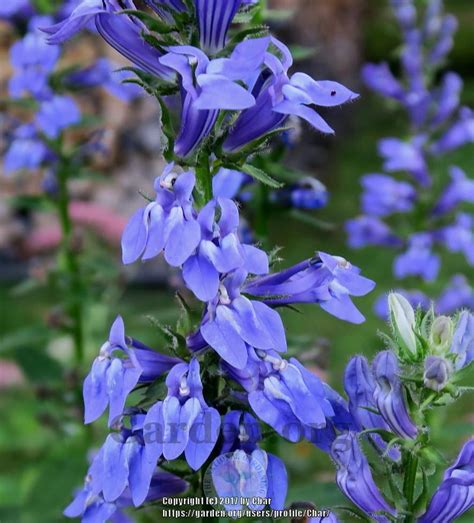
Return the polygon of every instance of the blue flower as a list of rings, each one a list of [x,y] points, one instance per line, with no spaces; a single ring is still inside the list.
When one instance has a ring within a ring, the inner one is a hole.
[[[7,2],[2,2],[0,5],[0,19],[10,19],[16,16],[27,16],[31,14],[32,8],[30,4],[30,0],[10,0]]]
[[[444,190],[433,211],[435,215],[443,214],[451,211],[460,203],[465,202],[474,203],[474,180],[468,178],[463,170],[458,167],[454,166],[450,168],[451,182]]]
[[[199,244],[201,236],[201,230],[192,205],[192,193],[195,183],[195,176],[193,172],[189,171],[180,174],[176,172],[174,164],[169,164],[164,170],[162,175],[155,180],[156,199],[145,207],[140,209],[132,216],[125,229],[122,236],[122,257],[125,264],[132,263],[141,257],[144,261],[159,255],[163,250],[166,261],[173,266],[180,266],[190,257]]]
[[[263,297],[264,302],[272,306],[278,306],[297,303],[317,303],[327,312],[341,319],[355,323],[361,323],[365,319],[352,302],[350,296],[363,296],[370,292],[375,286],[374,282],[360,275],[360,269],[354,266],[343,258],[320,252],[315,258],[304,261],[286,270],[251,280],[245,285],[245,292]]]
[[[389,430],[389,427],[381,415],[373,412],[368,409],[377,410],[377,406],[374,396],[376,385],[367,360],[364,356],[354,356],[349,362],[346,367],[344,377],[344,388],[349,399],[349,410],[353,418],[356,422],[359,430],[377,428]],[[371,434],[370,438],[376,443],[378,447],[384,450],[387,446],[379,434]],[[388,454],[394,459],[398,459],[400,455],[397,449],[392,448]]]
[[[335,435],[335,428],[347,429],[355,426],[343,399],[327,385],[322,383],[317,376],[310,372],[293,357],[288,361],[283,359],[274,351],[262,351],[250,349],[246,368],[240,369],[224,364],[226,374],[242,385],[247,392],[249,404],[258,417],[271,426],[283,437],[293,442],[306,438],[327,451]]]
[[[408,171],[417,181],[423,185],[429,185],[429,177],[426,164],[421,147],[422,147],[426,138],[419,136],[414,138],[410,143],[396,138],[385,138],[379,141],[379,153],[385,161],[384,165],[384,169],[389,172],[400,171]]]
[[[465,309],[461,314],[458,320],[454,334],[450,351],[456,355],[454,366],[458,370],[471,363],[474,359],[474,315]]]
[[[326,205],[329,197],[327,189],[319,180],[311,177],[303,177],[296,183],[286,186],[282,189],[276,190],[271,193],[270,197],[273,202],[298,209],[318,209]]]
[[[452,365],[448,360],[441,356],[428,356],[424,362],[424,369],[423,380],[424,386],[434,391],[439,392],[444,389],[448,382],[452,371]]]
[[[366,64],[362,69],[362,77],[365,84],[371,89],[384,96],[400,100],[403,98],[404,92],[403,88],[399,81],[394,76],[386,62],[378,64]]]
[[[218,116],[219,110],[241,110],[255,105],[255,99],[245,88],[235,82],[238,78],[229,78],[225,74],[215,73],[211,69],[212,63],[200,49],[189,46],[172,46],[169,53],[160,58],[160,63],[177,72],[181,78],[182,96],[181,128],[175,143],[174,152],[178,155],[184,157],[192,153],[195,149],[210,133]]]
[[[224,48],[226,41],[227,32],[234,17],[244,0],[227,0],[225,3],[220,0],[194,0],[197,17],[198,21],[200,37],[200,46],[206,53],[215,54]]]
[[[266,274],[268,270],[268,259],[266,253],[251,245],[241,244],[238,236],[239,216],[237,206],[232,200],[225,198],[218,198],[210,201],[199,213],[198,219],[201,229],[200,242],[194,254],[187,259],[183,266],[183,277],[186,284],[201,301],[212,301],[216,296],[219,288],[220,276],[242,267],[251,274]],[[219,211],[220,217],[216,223],[216,215]]]
[[[229,468],[234,467],[238,459],[244,459],[251,462],[254,451],[258,450],[258,441],[262,439],[259,423],[250,413],[239,411],[230,411],[223,417],[222,433],[224,441],[221,451],[221,455],[211,464],[212,478],[216,477],[215,487],[219,496],[224,497],[221,488],[228,490],[229,485],[226,486],[218,470],[225,468],[229,473]],[[271,499],[270,507],[275,510],[282,510],[284,506],[288,485],[287,473],[284,463],[277,457],[269,453],[257,454],[263,459],[262,463],[263,467],[256,472],[261,476],[262,484],[266,479],[267,497]],[[238,477],[233,469],[229,477]],[[254,491],[249,497],[261,495]],[[242,493],[233,495],[243,497]],[[232,506],[233,510],[240,508]],[[241,451],[238,455],[235,451]],[[232,452],[232,456],[227,455]]]
[[[75,88],[102,87],[111,94],[124,101],[130,101],[142,95],[142,90],[138,85],[130,83],[124,83],[121,81],[130,77],[130,73],[123,70],[113,70],[120,69],[118,65],[114,64],[109,60],[105,58],[100,58],[90,66],[73,72],[65,77],[65,82]]]
[[[83,488],[77,492],[75,498],[65,510],[64,515],[71,518],[82,517],[83,523],[103,523],[107,521],[128,522],[121,510],[129,507],[140,505],[144,502],[158,501],[162,498],[179,494],[186,490],[188,485],[185,481],[171,474],[157,471],[144,459],[143,446],[140,442],[140,430],[130,431],[123,430],[122,434],[109,435],[104,445],[96,455],[88,471]]]
[[[393,246],[398,246],[402,244],[401,239],[394,234],[388,225],[378,218],[365,215],[346,221],[345,227],[348,237],[348,245],[353,248],[358,249],[370,245]]]
[[[146,27],[134,18],[116,13],[123,9],[136,9],[132,0],[123,0],[121,4],[116,0],[83,0],[66,19],[52,26],[41,29],[48,34],[48,42],[57,45],[72,37],[91,23],[95,23],[97,29],[106,42],[141,69],[166,80],[171,80],[173,76],[171,71],[159,63],[160,52],[144,40],[141,35],[142,31],[146,31]]]
[[[412,185],[406,182],[400,182],[388,175],[376,174],[369,174],[362,177],[362,184],[364,191],[362,198],[362,207],[364,212],[370,215],[379,216],[386,216],[398,212],[407,212],[412,209],[416,196],[416,192]]]
[[[31,30],[24,38],[14,43],[10,50],[10,61],[15,72],[9,81],[9,93],[12,98],[19,98],[28,94],[39,100],[43,100],[48,98],[53,94],[48,83],[50,73],[52,72],[59,58],[60,52],[59,47],[48,45],[44,35],[37,30]]]
[[[459,148],[466,144],[474,142],[474,115],[471,109],[463,107],[459,114],[458,120],[443,134],[439,140],[432,144],[431,149],[432,153],[436,155],[440,155]]]
[[[465,213],[459,213],[454,224],[444,227],[438,234],[439,237],[449,251],[454,252],[462,252],[464,255],[469,265],[474,265],[474,219],[473,215]]]
[[[394,262],[394,273],[397,278],[404,278],[408,276],[419,276],[428,281],[433,281],[437,276],[440,266],[440,260],[439,256],[433,253],[431,249],[432,245],[432,237],[427,233],[418,233],[412,235],[409,240],[409,246],[407,251],[397,256]]]
[[[56,95],[50,99],[42,102],[36,115],[36,122],[40,130],[49,138],[54,139],[58,138],[62,131],[73,125],[78,124],[81,118],[80,110],[75,101],[71,98],[67,96],[62,96]]]
[[[456,73],[448,72],[443,76],[439,90],[435,95],[436,111],[432,121],[433,125],[438,125],[442,124],[452,116],[459,106],[460,102],[460,97],[463,85],[462,79]]]
[[[406,405],[404,395],[403,388],[398,375],[400,371],[395,353],[387,350],[379,353],[372,362],[372,371],[376,384],[374,392],[374,398],[380,413],[388,425],[394,433],[403,438],[415,438],[417,434],[418,430],[415,424],[410,417]]]
[[[99,417],[109,404],[109,426],[118,420],[123,412],[127,396],[140,381],[145,382],[152,381],[173,367],[180,360],[163,355],[152,350],[137,341],[125,336],[123,319],[119,316],[114,322],[111,328],[108,341],[101,347],[100,354],[94,361],[90,372],[84,381],[83,390],[85,409],[85,423],[90,423]],[[121,354],[125,357],[117,357]]]
[[[464,275],[457,274],[453,277],[436,301],[435,309],[438,314],[452,313],[464,307],[474,309],[474,291]]]
[[[291,114],[307,121],[315,128],[324,133],[333,133],[333,130],[311,106],[334,107],[355,99],[357,95],[342,85],[331,81],[316,81],[304,73],[296,73],[289,77],[288,71],[293,62],[290,51],[284,44],[272,37],[267,43],[275,47],[281,56],[281,60],[268,50],[263,56],[263,63],[259,64],[261,53],[255,53],[259,60],[250,63],[254,68],[245,63],[245,55],[240,59],[241,65],[238,69],[242,70],[246,67],[247,73],[252,81],[252,93],[256,101],[254,106],[242,112],[230,130],[228,136],[223,144],[223,150],[228,153],[234,153],[250,142],[275,129],[280,128]],[[227,61],[221,61],[222,70],[226,71]],[[234,57],[234,62],[239,62],[238,57]]]
[[[417,519],[417,523],[449,523],[459,517],[474,505],[474,439],[470,439],[465,443],[458,456],[454,464],[445,471],[442,482],[438,487],[432,498],[426,511],[421,517]]]
[[[379,514],[385,512],[394,515],[395,511],[385,500],[374,482],[370,468],[366,458],[361,449],[356,434],[352,432],[347,432],[338,436],[334,441],[331,448],[331,457],[335,462],[337,467],[336,482],[343,493],[356,505],[375,520],[381,522],[386,522],[390,521],[387,517]]]
[[[241,294],[243,282],[247,276],[247,271],[240,269],[224,278],[220,283],[218,295],[213,301],[208,304],[207,311],[200,327],[200,333],[203,339],[219,354],[222,359],[238,369],[244,369],[247,364],[249,346],[266,351],[272,349],[281,352],[285,352],[287,348],[284,326],[278,313],[261,301],[250,300]]]
[[[23,169],[32,170],[40,167],[47,158],[52,155],[48,148],[39,138],[33,124],[25,124],[20,126],[14,131],[13,138],[4,156],[4,170],[6,174]]]
[[[148,459],[154,463],[162,454],[166,460],[174,460],[184,452],[187,462],[194,470],[198,470],[208,458],[217,443],[221,421],[219,412],[206,404],[203,395],[203,389],[200,374],[200,367],[198,361],[193,358],[189,364],[179,363],[172,368],[167,377],[166,382],[168,393],[164,401],[160,401],[151,407],[146,416],[144,427],[144,437]]]

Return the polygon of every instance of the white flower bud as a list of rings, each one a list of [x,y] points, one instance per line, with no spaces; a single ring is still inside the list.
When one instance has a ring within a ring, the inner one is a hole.
[[[432,323],[430,335],[430,345],[433,352],[440,353],[447,351],[451,345],[453,336],[454,326],[452,320],[446,316],[439,316]]]
[[[397,293],[390,293],[388,299],[390,312],[390,316],[393,328],[398,336],[403,345],[410,353],[415,354],[417,350],[417,346],[416,337],[414,333],[415,319],[415,314],[413,308],[406,298]]]

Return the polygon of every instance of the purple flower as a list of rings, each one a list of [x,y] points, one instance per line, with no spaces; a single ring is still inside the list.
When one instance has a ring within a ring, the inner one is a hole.
[[[374,397],[374,393],[376,384],[371,372],[367,359],[362,356],[356,356],[351,359],[346,367],[344,377],[344,388],[349,399],[349,411],[357,424],[359,430],[377,428],[389,430],[389,426],[385,421],[382,416],[367,409],[377,410],[377,406]],[[378,434],[371,434],[370,437],[376,443],[378,447],[384,450],[387,445]],[[398,459],[400,455],[397,449],[392,448],[388,454],[394,459]]]
[[[381,216],[386,216],[398,212],[407,212],[411,210],[416,197],[416,192],[412,185],[406,182],[398,182],[390,176],[379,174],[370,174],[362,177],[362,184],[364,191],[362,198],[362,207],[364,212],[370,215]]]
[[[289,50],[284,44],[272,37],[268,42],[277,49],[282,57],[282,61],[269,51],[263,54],[263,69],[258,76],[259,63],[261,56],[260,51],[254,54],[257,58],[252,64],[254,68],[245,63],[245,56],[235,58],[231,61],[232,67],[225,61],[216,61],[224,72],[228,69],[246,70],[251,80],[252,92],[257,104],[242,113],[230,130],[227,138],[223,144],[224,151],[228,153],[234,153],[250,142],[283,125],[288,116],[292,115],[304,119],[317,129],[324,133],[333,133],[333,130],[311,106],[334,107],[355,99],[357,95],[340,84],[330,81],[316,81],[304,73],[296,73],[289,77],[288,71],[294,61]],[[265,39],[256,39],[261,41]]]
[[[433,124],[436,125],[443,123],[451,116],[458,107],[460,102],[460,96],[463,85],[462,79],[456,73],[448,72],[443,77],[441,81],[441,85],[438,91],[435,95],[437,107],[435,115],[433,119]]]
[[[35,129],[32,124],[25,124],[20,126],[14,131],[13,138],[4,156],[4,170],[6,174],[15,171],[23,169],[32,170],[38,168],[50,154],[49,150],[43,142],[38,137]]]
[[[459,274],[454,276],[436,301],[435,309],[438,314],[442,314],[451,313],[463,307],[474,309],[474,291],[468,282],[465,276]]]
[[[441,240],[449,251],[454,252],[462,252],[464,255],[469,265],[474,265],[474,220],[473,215],[465,213],[459,213],[456,218],[456,222],[452,225],[446,226],[438,233]]]
[[[377,521],[382,522],[386,522],[391,521],[386,517],[378,513],[385,512],[395,515],[395,511],[385,500],[374,482],[370,468],[366,458],[361,449],[356,434],[352,432],[347,432],[338,436],[334,441],[331,448],[331,456],[337,466],[336,481],[342,492],[358,507]]]
[[[392,246],[399,246],[403,242],[391,231],[390,227],[381,220],[375,217],[363,215],[345,222],[345,229],[348,235],[348,245],[353,248],[357,249],[371,245]]]
[[[454,364],[456,371],[470,364],[474,359],[474,316],[470,311],[464,310],[459,317],[453,337],[450,352],[455,354],[456,358]]]
[[[364,82],[369,88],[383,96],[401,100],[404,94],[403,88],[399,81],[394,76],[390,70],[388,64],[384,62],[379,64],[366,64],[362,69],[362,78]]]
[[[354,425],[344,401],[337,393],[321,382],[319,378],[310,372],[294,357],[287,361],[282,359],[274,352],[260,353],[251,355],[250,366],[241,373],[234,369],[228,369],[231,376],[248,389],[248,400],[253,410],[259,418],[269,425],[284,438],[296,442],[305,437],[321,448],[327,451],[335,435],[334,427],[349,428]],[[248,380],[247,375],[253,376]]]
[[[434,45],[428,58],[429,65],[438,65],[442,62],[453,46],[453,36],[458,26],[457,19],[451,15],[446,15],[441,22],[439,31],[435,45]]]
[[[474,181],[468,178],[463,170],[458,167],[454,166],[450,168],[451,182],[444,190],[433,211],[434,215],[438,215],[446,213],[454,209],[460,203],[465,202],[474,203]]]
[[[458,120],[442,135],[440,139],[431,146],[431,150],[433,154],[438,155],[457,149],[468,143],[472,143],[474,140],[474,116],[472,110],[464,106],[460,111]]]
[[[49,76],[56,64],[60,54],[60,49],[55,46],[47,45],[44,35],[37,30],[31,30],[22,40],[18,40],[11,48],[10,53],[10,58],[14,73],[9,82],[9,94],[14,98],[20,98],[26,94],[30,94],[37,99],[42,100],[49,98],[52,93],[48,83]]]
[[[98,31],[107,43],[141,69],[166,80],[171,80],[173,76],[171,71],[159,63],[160,52],[144,40],[141,35],[141,31],[146,31],[146,27],[134,18],[116,13],[123,9],[136,9],[132,0],[123,0],[120,4],[119,0],[83,0],[66,19],[53,26],[43,28],[44,32],[48,33],[48,42],[52,44],[59,44],[70,38],[90,24],[95,23]]]
[[[184,157],[192,153],[195,149],[212,130],[218,114],[219,110],[241,110],[255,105],[255,99],[245,88],[233,81],[240,78],[229,78],[224,74],[216,74],[212,72],[210,67],[212,63],[200,49],[190,46],[172,46],[169,53],[160,58],[160,63],[177,72],[181,78],[182,94],[182,104],[181,127],[176,141],[174,150],[177,155]]]
[[[183,277],[186,284],[201,301],[212,301],[216,296],[219,288],[220,276],[242,267],[252,274],[266,274],[268,270],[268,259],[266,253],[253,246],[241,244],[238,236],[239,218],[238,208],[232,200],[225,198],[218,198],[211,201],[201,210],[197,219],[201,228],[200,242],[195,253],[186,260],[183,266]],[[220,218],[216,223],[216,215],[220,211]]]
[[[440,356],[428,356],[424,362],[424,371],[423,378],[424,386],[434,391],[439,392],[444,389],[448,382],[452,371],[452,367],[449,361]]]
[[[166,261],[173,266],[181,266],[193,253],[200,241],[201,231],[192,204],[192,193],[195,183],[195,174],[190,171],[179,174],[173,170],[175,165],[171,162],[165,169],[162,175],[155,180],[156,199],[145,207],[137,210],[128,223],[123,233],[122,240],[122,257],[125,264],[132,263],[141,257],[144,261],[159,255],[163,250]]]
[[[431,249],[432,245],[432,237],[427,233],[418,233],[412,235],[409,240],[409,246],[406,252],[397,256],[394,262],[394,272],[396,277],[400,279],[409,276],[419,276],[428,281],[434,280],[437,276],[440,266],[440,260],[438,255],[434,254]]]
[[[363,296],[370,292],[375,286],[374,282],[360,275],[360,269],[354,266],[343,258],[320,252],[316,258],[306,260],[286,270],[251,280],[245,287],[245,292],[263,297],[264,302],[272,306],[277,306],[298,303],[317,303],[327,312],[341,319],[355,323],[361,323],[365,319],[352,302],[350,296]]]
[[[179,494],[186,490],[188,483],[171,474],[154,471],[155,467],[147,462],[140,439],[141,439],[141,430],[124,430],[120,433],[109,435],[104,445],[96,455],[88,471],[83,488],[77,492],[75,498],[65,510],[64,515],[71,518],[82,516],[82,521],[86,522],[103,523],[107,521],[115,521],[119,523],[128,522],[121,510],[128,507],[140,505],[144,502],[156,501],[162,498]]]
[[[90,423],[99,417],[109,404],[109,426],[121,416],[123,412],[127,396],[139,382],[145,382],[152,381],[170,369],[180,360],[159,354],[133,339],[125,336],[123,319],[119,315],[111,327],[108,341],[101,347],[100,354],[94,361],[90,372],[84,381],[83,390],[85,409],[84,419],[86,423]],[[118,357],[118,353],[125,357]]]
[[[144,427],[144,437],[148,460],[154,464],[162,454],[166,460],[174,460],[184,452],[187,461],[191,468],[198,470],[208,458],[217,443],[221,421],[219,412],[206,404],[203,395],[203,388],[200,376],[200,367],[198,361],[193,358],[190,363],[179,363],[172,368],[167,377],[166,382],[168,393],[164,401],[160,401],[151,407],[146,416]]]
[[[199,28],[200,38],[200,46],[206,53],[215,54],[225,47],[227,33],[231,23],[243,0],[227,0],[225,3],[220,0],[195,0],[195,5]]]
[[[309,209],[314,210],[326,206],[328,199],[328,192],[326,187],[317,179],[310,177],[302,177],[297,183],[287,186],[282,189],[276,190],[271,193],[270,197],[272,201],[282,205],[299,209]]]
[[[215,485],[216,489],[220,487],[226,490],[234,487],[223,484],[228,482],[219,473],[218,468],[232,473],[228,477],[237,477],[236,471],[230,469],[236,462],[236,457],[249,459],[258,448],[257,442],[261,439],[260,425],[250,413],[238,411],[229,411],[224,418],[222,428],[224,443],[221,450],[221,455],[211,465],[212,477],[216,479]],[[283,510],[288,486],[287,472],[284,464],[279,458],[267,452],[262,462],[263,467],[256,471],[261,480],[265,480],[261,476],[265,476],[267,488],[267,497],[271,499],[270,505],[273,510]],[[244,454],[236,455],[236,451],[244,452]],[[258,496],[258,492],[254,492],[252,496]],[[218,492],[222,498],[223,494]],[[232,452],[232,456],[227,455]]]
[[[383,168],[389,172],[400,171],[408,171],[421,185],[429,185],[429,177],[422,149],[425,139],[419,136],[414,138],[410,143],[396,138],[386,138],[379,141],[379,153],[385,161]]]
[[[200,328],[200,333],[203,339],[219,354],[222,359],[237,369],[243,369],[247,366],[248,352],[248,345],[264,351],[272,349],[281,352],[285,352],[287,348],[285,333],[282,321],[278,313],[261,301],[253,301],[241,295],[242,284],[248,274],[245,270],[240,269],[224,278],[220,284],[218,295],[213,301],[208,304],[207,311]]]
[[[408,412],[405,402],[403,388],[398,375],[400,371],[399,370],[397,359],[394,353],[387,350],[379,353],[372,362],[372,371],[376,384],[374,392],[374,398],[381,415],[394,433],[403,438],[415,438],[417,433],[417,427],[411,419]]]
[[[445,471],[442,482],[438,487],[432,498],[426,511],[417,521],[419,523],[449,523],[459,517],[474,505],[474,439],[470,439],[465,443],[458,456],[455,463]]]
[[[57,95],[50,99],[41,103],[36,116],[36,121],[39,128],[48,138],[54,139],[58,138],[62,131],[73,125],[78,124],[81,118],[80,110],[75,101],[71,98],[67,96],[61,96]]]
[[[143,91],[137,84],[125,83],[121,81],[130,78],[130,73],[123,70],[114,70],[120,67],[105,58],[100,58],[92,65],[84,69],[76,71],[68,75],[66,79],[67,84],[77,88],[85,88],[101,86],[109,93],[124,101],[130,101],[140,96]]]
[[[249,176],[239,171],[222,168],[212,177],[212,188],[214,197],[233,199],[237,198],[242,186],[247,180]]]
[[[27,16],[31,14],[32,8],[30,4],[30,0],[10,0],[7,2],[2,2],[0,6],[0,19],[10,19],[16,16]]]

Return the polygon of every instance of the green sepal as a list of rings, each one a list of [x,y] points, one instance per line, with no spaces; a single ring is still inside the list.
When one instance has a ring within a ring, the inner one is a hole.
[[[132,16],[138,19],[144,23],[147,27],[151,31],[162,34],[166,34],[170,33],[175,32],[177,28],[143,11],[131,9],[126,9],[116,13],[122,15]]]

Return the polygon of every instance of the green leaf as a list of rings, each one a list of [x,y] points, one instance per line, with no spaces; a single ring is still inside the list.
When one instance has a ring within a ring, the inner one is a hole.
[[[264,171],[250,164],[245,164],[239,169],[244,173],[248,174],[258,181],[272,188],[280,188],[284,185],[282,183],[274,179]]]

